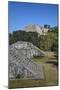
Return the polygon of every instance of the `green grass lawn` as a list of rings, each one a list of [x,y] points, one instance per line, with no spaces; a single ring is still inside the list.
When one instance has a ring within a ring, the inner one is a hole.
[[[9,84],[10,84],[9,88],[14,88],[23,87],[27,87],[40,86],[47,86],[58,85],[58,74],[57,67],[52,65],[53,64],[46,63],[46,62],[51,60],[52,62],[52,59],[48,59],[51,57],[52,58],[54,57],[52,56],[49,55],[48,57],[46,56],[42,58],[33,58],[33,61],[38,64],[43,64],[44,66],[44,71],[45,79],[43,80],[18,80],[20,79],[14,80],[9,80]],[[55,58],[54,59],[54,61],[56,61]]]

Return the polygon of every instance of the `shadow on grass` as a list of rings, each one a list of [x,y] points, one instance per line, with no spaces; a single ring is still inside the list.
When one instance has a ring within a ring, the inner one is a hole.
[[[57,67],[58,67],[58,62],[56,61],[48,61],[44,63],[52,64]]]

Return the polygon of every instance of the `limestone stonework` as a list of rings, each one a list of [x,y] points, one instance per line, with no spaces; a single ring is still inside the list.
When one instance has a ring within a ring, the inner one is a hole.
[[[21,41],[17,42],[9,46],[9,78],[11,79],[15,79],[19,74],[20,79],[44,79],[44,68],[43,70],[44,66],[41,64],[36,64],[32,59],[33,55],[40,56],[44,56],[44,52],[43,51],[39,49],[31,43],[30,42],[26,42]]]

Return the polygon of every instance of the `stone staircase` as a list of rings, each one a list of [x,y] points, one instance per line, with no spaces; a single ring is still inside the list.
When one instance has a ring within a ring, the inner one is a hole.
[[[28,58],[27,51],[31,49],[20,49],[18,50],[18,49],[16,49],[14,46],[11,46],[9,47],[9,78],[15,78],[19,74],[22,75],[23,74],[24,77],[22,79],[44,79],[44,69],[43,68],[44,66],[40,64],[37,64],[33,62],[33,60],[31,58]],[[21,79],[21,78],[20,79]]]

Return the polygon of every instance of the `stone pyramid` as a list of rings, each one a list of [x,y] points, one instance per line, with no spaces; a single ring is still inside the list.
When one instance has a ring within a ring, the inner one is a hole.
[[[38,55],[43,56],[44,54],[44,52],[43,51],[38,49],[37,47],[32,44],[33,43],[20,41],[18,42],[17,42],[9,46],[9,78],[12,79],[16,79],[16,78],[19,74],[19,78],[22,79],[44,79],[44,66],[41,64],[36,64],[32,59],[33,55]]]

